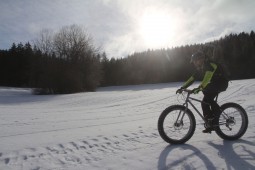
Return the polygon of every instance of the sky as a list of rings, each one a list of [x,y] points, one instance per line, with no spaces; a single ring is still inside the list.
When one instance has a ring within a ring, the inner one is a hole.
[[[232,33],[249,32],[255,28],[255,0],[153,0],[0,0],[0,49],[9,49],[13,43],[24,43],[28,42],[32,43],[38,37],[41,30],[46,29],[57,31],[62,27],[75,24],[84,27],[93,39],[93,43],[103,51],[105,51],[109,58],[113,57],[118,58],[150,49],[170,48],[183,45],[208,42]]]

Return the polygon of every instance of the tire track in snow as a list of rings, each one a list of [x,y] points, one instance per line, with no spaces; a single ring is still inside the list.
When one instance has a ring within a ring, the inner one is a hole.
[[[242,85],[241,82],[237,84],[237,83],[232,86],[229,86],[227,90],[228,94],[229,95],[224,95],[224,96],[220,102],[227,102],[231,100],[229,99],[231,99],[237,95],[240,95],[240,93],[242,94],[243,89],[248,87],[249,88],[250,86],[254,86],[255,84],[252,83],[252,85],[249,81],[246,83],[242,82]],[[230,90],[234,91],[231,93],[229,93]]]
[[[163,101],[169,98],[170,97],[166,97],[159,99],[141,104],[137,105],[132,106],[134,107],[126,107],[129,109],[133,112],[136,112],[136,113],[128,114],[122,113],[121,115],[113,116],[100,116],[92,118],[87,118],[81,119],[83,118],[75,119],[71,119],[59,121],[49,120],[47,120],[47,123],[54,123],[55,124],[69,122],[86,121],[97,120],[114,119],[118,118],[138,116],[141,115],[147,115],[152,113],[154,112],[148,112],[138,113],[137,112],[133,110],[138,109],[140,108],[138,107],[143,107],[147,105],[154,104],[157,102]],[[20,126],[26,126],[41,123],[46,123],[45,121],[28,121],[24,122],[17,122],[4,124],[0,124],[0,126],[13,126],[11,125]],[[99,112],[101,112],[96,110],[93,112],[89,112],[89,114],[95,115],[93,114]],[[111,110],[107,112],[116,112],[116,110]],[[123,107],[122,107],[118,109],[122,111],[124,111],[123,110]],[[126,112],[129,112],[126,110],[124,110]],[[88,112],[86,113],[88,114]],[[86,115],[85,113],[84,115]]]
[[[158,116],[151,116],[151,117],[136,119],[124,121],[119,121],[107,123],[99,124],[95,124],[82,126],[69,128],[62,128],[50,130],[37,131],[29,133],[25,133],[9,135],[4,135],[0,136],[0,140],[2,138],[14,137],[18,136],[31,135],[35,134],[46,133],[62,131],[78,129],[88,128],[102,126],[112,125],[126,123],[134,122],[139,121],[143,121],[143,120],[156,118]]]

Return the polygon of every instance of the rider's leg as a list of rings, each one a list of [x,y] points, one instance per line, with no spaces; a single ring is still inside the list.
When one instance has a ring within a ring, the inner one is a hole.
[[[203,91],[204,96],[203,101],[206,103],[202,103],[202,109],[205,117],[206,116],[212,117],[214,115],[219,115],[221,111],[220,112],[220,107],[214,99],[218,95],[220,91],[219,88],[220,86],[217,84],[215,83],[211,84],[211,83],[207,85],[207,86]],[[204,104],[207,103],[209,104]]]
[[[220,93],[220,85],[217,83],[211,83],[207,85],[207,87],[203,90],[204,96],[204,97],[203,101],[209,104],[206,104],[202,103],[202,108],[204,115],[208,117],[209,118],[211,118],[215,116],[218,116],[220,113],[221,112],[220,107],[215,100],[214,100],[216,96]],[[206,128],[203,132],[207,133],[212,131],[211,130],[214,128]],[[214,124],[216,123],[217,119],[213,119],[211,123]]]
[[[220,106],[219,106],[215,100],[214,99],[211,103],[211,108],[212,112],[215,116],[219,116],[221,112]]]
[[[204,116],[207,122],[210,118],[213,118],[214,114],[214,112],[215,110],[220,109],[218,105],[214,99],[218,94],[219,93],[207,92],[209,91],[204,91],[204,96],[202,104],[202,108]],[[211,132],[213,129],[213,127],[209,127],[211,126],[207,127],[204,131],[203,129],[203,133],[211,133]],[[212,119],[211,122],[208,122],[212,125],[214,120],[216,119]]]
[[[217,95],[219,93],[211,93],[207,91],[205,91],[204,94],[203,102],[201,103],[204,116],[206,118],[212,117],[215,109],[217,110],[218,109],[217,106],[219,107],[217,103],[214,100],[214,99]]]

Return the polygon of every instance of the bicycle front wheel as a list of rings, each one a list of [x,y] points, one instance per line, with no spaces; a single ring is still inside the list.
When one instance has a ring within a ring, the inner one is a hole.
[[[220,137],[223,139],[230,140],[234,140],[238,139],[243,136],[247,129],[248,125],[248,117],[246,111],[239,105],[235,103],[225,103],[227,104],[223,104],[221,107],[222,112],[218,118],[218,124],[215,130],[215,131],[219,137]]]
[[[162,112],[159,118],[158,123],[158,129],[159,133],[163,140],[164,140],[169,143],[174,144],[180,144],[184,143],[190,139],[193,135],[195,130],[196,124],[196,122],[194,116],[190,110],[185,107],[181,105],[175,105],[167,108]]]

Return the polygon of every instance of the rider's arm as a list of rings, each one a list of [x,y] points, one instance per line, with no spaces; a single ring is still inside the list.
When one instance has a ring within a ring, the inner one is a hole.
[[[217,68],[217,65],[213,63],[210,63],[210,66],[207,67],[209,67],[207,71],[206,71],[203,79],[199,87],[201,87],[203,89],[209,84]]]
[[[185,89],[189,87],[195,80],[195,79],[193,75],[184,83],[185,84],[181,87]]]

